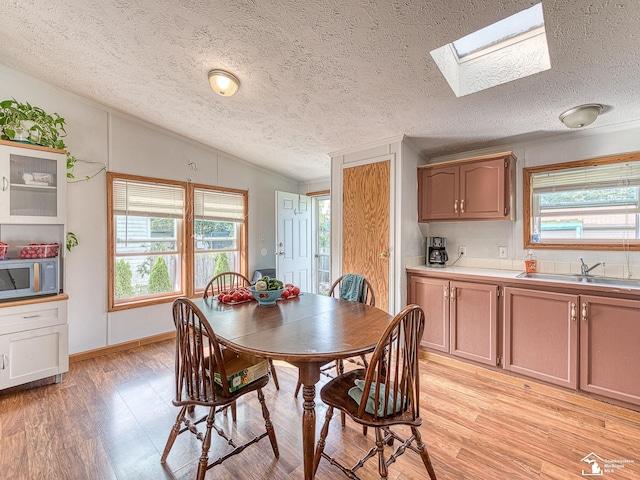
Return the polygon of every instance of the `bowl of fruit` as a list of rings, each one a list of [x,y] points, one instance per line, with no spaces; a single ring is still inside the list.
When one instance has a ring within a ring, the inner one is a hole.
[[[249,288],[254,297],[261,306],[272,305],[276,304],[276,300],[280,298],[284,289],[284,284],[280,280],[274,279],[265,276],[256,281],[256,283]]]

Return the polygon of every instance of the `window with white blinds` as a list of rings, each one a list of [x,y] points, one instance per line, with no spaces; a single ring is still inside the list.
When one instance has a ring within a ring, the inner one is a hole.
[[[236,193],[231,193],[224,191],[207,190],[199,188],[194,188],[194,215],[196,219],[219,221],[234,222],[243,221],[245,216],[244,195]]]
[[[554,245],[593,249],[622,249],[634,245],[640,246],[640,154],[626,154],[620,156],[528,168],[524,169],[525,185],[524,212],[530,212],[530,218],[525,219],[525,248]]]
[[[193,194],[194,227],[193,225],[194,255],[193,284],[196,293],[204,289],[210,279],[214,276],[225,271],[240,271],[243,261],[245,248],[244,233],[246,229],[246,192],[216,189],[212,187],[199,187],[194,187]]]
[[[172,218],[182,218],[185,210],[185,187],[158,183],[148,183],[137,181],[120,179],[113,182],[113,212],[117,215],[127,215],[143,217],[152,217],[156,216]]]
[[[210,279],[220,271],[235,271],[246,275],[247,244],[246,240],[247,192],[200,185],[120,174],[109,172],[108,177],[110,214],[109,235],[109,280],[109,311],[169,301],[181,295],[192,296],[203,290]]]

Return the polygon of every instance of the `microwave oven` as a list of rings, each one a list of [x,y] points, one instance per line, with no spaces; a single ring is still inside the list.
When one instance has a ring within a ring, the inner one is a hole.
[[[0,300],[11,300],[36,296],[57,294],[59,291],[59,268],[58,257],[54,258],[0,260]]]

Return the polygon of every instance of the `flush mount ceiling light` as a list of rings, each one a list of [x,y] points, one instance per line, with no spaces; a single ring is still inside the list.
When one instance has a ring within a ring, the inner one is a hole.
[[[232,74],[226,71],[218,69],[209,71],[208,76],[212,90],[222,96],[228,97],[233,95],[238,89],[240,85],[240,82],[238,78]]]
[[[604,105],[598,104],[586,104],[574,107],[562,113],[559,118],[568,128],[581,128],[593,123],[602,111]]]

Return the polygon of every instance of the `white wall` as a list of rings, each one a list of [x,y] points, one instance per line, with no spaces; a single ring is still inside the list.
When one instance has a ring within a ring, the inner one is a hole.
[[[145,123],[6,67],[0,65],[0,99],[15,98],[38,106],[49,112],[56,112],[66,119],[68,136],[65,140],[69,150],[81,160],[99,162],[107,166],[109,171],[183,181],[190,179],[198,183],[249,190],[249,276],[256,269],[276,266],[273,255],[260,256],[262,247],[273,253],[275,245],[275,190],[298,192],[298,183],[229,155]],[[68,229],[78,235],[79,245],[66,255],[66,279],[65,292],[69,294],[70,352],[77,353],[173,330],[171,303],[107,313],[107,237],[106,176],[102,173],[90,180],[71,183],[68,189]],[[79,163],[75,171],[78,178],[95,171],[99,166]],[[188,166],[191,161],[198,167],[194,171]]]
[[[478,150],[447,156],[432,158],[429,163],[452,160],[512,150],[517,158],[516,183],[516,221],[494,221],[434,222],[427,224],[421,224],[422,234],[446,237],[450,261],[456,258],[458,246],[462,245],[467,246],[467,258],[499,259],[498,246],[507,246],[509,259],[514,261],[514,269],[523,269],[519,262],[524,259],[526,253],[523,246],[523,221],[522,176],[523,168],[540,165],[565,162],[631,152],[640,151],[640,122],[633,122],[613,127],[592,128],[582,131],[572,131],[533,142],[514,144],[505,144],[489,149]],[[614,266],[629,263],[634,266],[640,264],[640,252],[577,250],[546,250],[536,250],[535,254],[543,266],[546,262],[579,264],[579,258],[583,256],[587,265],[603,261],[612,267],[607,269],[607,275],[618,276],[614,271]]]

